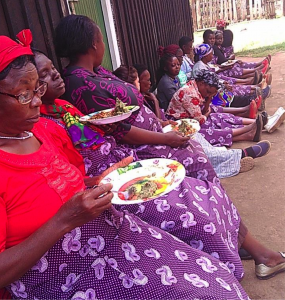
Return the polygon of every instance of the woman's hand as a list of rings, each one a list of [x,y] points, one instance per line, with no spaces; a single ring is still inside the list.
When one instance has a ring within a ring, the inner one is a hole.
[[[158,100],[154,94],[150,92],[146,92],[148,93],[144,93],[144,96],[147,101],[154,102],[154,103],[157,102],[158,104]]]
[[[160,120],[160,122],[162,126],[163,127],[164,127],[171,124],[172,125],[177,125],[177,122],[173,121],[174,120],[170,120],[164,121]]]
[[[210,114],[211,112],[211,107],[208,107],[208,110],[202,115],[205,115],[207,118]]]
[[[169,131],[171,132],[165,133],[165,135],[166,139],[165,144],[174,148],[176,148],[184,144],[189,140],[189,137],[183,137],[182,133],[174,131]]]
[[[119,168],[122,168],[127,166],[134,161],[132,156],[129,156],[114,164],[104,171],[101,175],[87,178],[84,179],[84,182],[87,187],[91,187],[100,183],[102,179],[108,175],[113,171]]]
[[[86,223],[94,219],[100,215],[104,211],[111,207],[111,199],[113,198],[113,194],[109,191],[112,189],[112,184],[103,184],[94,189],[86,190],[75,195],[67,202],[63,205],[61,207],[55,216],[58,220],[59,224],[63,225],[67,231],[69,231]]]

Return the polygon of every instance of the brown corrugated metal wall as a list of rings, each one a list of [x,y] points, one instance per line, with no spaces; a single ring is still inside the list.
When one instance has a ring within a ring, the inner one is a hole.
[[[17,33],[23,29],[30,28],[33,34],[33,46],[38,49],[46,53],[54,62],[56,66],[60,68],[61,66],[60,60],[58,60],[55,54],[53,43],[54,30],[62,16],[68,14],[66,3],[64,0],[0,0],[0,35],[7,35],[14,39]]]
[[[173,43],[178,44],[179,38],[185,35],[193,37],[191,10],[189,0],[125,0],[111,0],[112,4],[121,57],[123,64],[131,65],[135,63],[143,63],[147,65],[151,73],[153,79],[157,68],[159,59],[157,53],[157,48],[159,45],[166,46]]]

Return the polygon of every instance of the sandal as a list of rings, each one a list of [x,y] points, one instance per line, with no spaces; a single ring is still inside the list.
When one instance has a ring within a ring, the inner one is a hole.
[[[283,262],[273,267],[269,267],[264,264],[259,264],[255,266],[255,273],[257,278],[260,279],[265,280],[273,277],[279,273],[284,272],[285,272],[285,262]],[[285,253],[283,252],[279,252],[282,257],[285,258]]]
[[[271,143],[269,141],[265,140],[258,142],[257,144],[252,146],[252,148],[255,153],[255,158],[259,158],[264,156],[268,154],[271,148]]]

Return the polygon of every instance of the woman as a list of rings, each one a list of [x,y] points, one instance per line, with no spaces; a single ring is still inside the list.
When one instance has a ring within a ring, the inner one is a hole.
[[[175,55],[177,58],[181,66],[183,62],[183,52],[181,48],[177,45],[176,44],[172,44],[165,47],[159,46],[158,49],[158,53],[160,58],[161,58],[166,55],[171,54]],[[189,80],[186,73],[183,71],[182,71],[180,67],[180,70],[177,76],[180,82],[181,87],[185,85],[188,80]],[[157,77],[158,79],[161,75],[163,78],[164,73],[160,71],[160,68],[158,71]]]
[[[186,75],[188,80],[190,80],[192,77],[192,70],[194,65],[194,61],[193,42],[192,38],[185,36],[184,36],[179,39],[179,47],[182,49],[183,53],[183,60],[181,66],[181,71],[185,73]]]
[[[214,147],[199,133],[195,133],[194,139],[200,143],[203,149],[210,161],[215,171],[219,178],[223,178],[233,176],[238,174],[244,172],[248,171],[252,169],[254,165],[253,159],[265,155],[269,152],[270,148],[270,143],[266,141],[261,142],[253,146],[243,150],[239,149],[233,149],[229,150],[224,147]],[[139,76],[139,81],[140,91],[143,95],[148,94],[151,86],[150,78],[150,74],[146,66],[140,65],[135,65],[140,71],[136,72],[133,67],[123,66],[119,68],[115,71],[118,76],[126,79],[130,84],[136,85],[136,77],[138,73]],[[128,73],[128,77],[123,75]],[[128,70],[133,70],[133,72],[129,72]],[[157,98],[152,94],[154,99]]]
[[[70,63],[64,72],[64,78],[66,85],[66,91],[62,98],[70,102],[84,114],[86,114],[115,106],[115,102],[117,97],[126,104],[140,105],[140,110],[136,116],[133,115],[124,121],[129,127],[128,132],[122,131],[118,137],[118,130],[112,133],[118,143],[122,143],[128,147],[134,149],[140,160],[141,159],[163,157],[170,157],[175,158],[185,166],[187,175],[194,177],[207,176],[208,180],[213,181],[216,175],[204,152],[200,144],[178,134],[174,135],[170,135],[162,133],[162,124],[152,111],[143,105],[144,101],[143,97],[135,87],[119,79],[114,75],[100,66],[104,53],[104,45],[100,29],[90,19],[76,16],[70,16],[62,21],[57,28],[56,33],[56,47],[58,55],[70,58]],[[76,32],[75,39],[87,39],[83,41],[76,42],[68,37],[71,35],[66,36],[65,31],[69,31],[73,27],[71,34]],[[182,162],[187,160],[190,156],[194,160],[193,164],[185,164]],[[82,31],[78,24],[84,28],[88,28],[85,35],[78,34]],[[82,43],[88,43],[85,50],[81,45]]]
[[[216,74],[207,70],[201,70],[196,76],[195,80],[190,81],[189,83],[175,94],[171,100],[167,114],[177,119],[186,118],[193,118],[199,121],[201,125],[201,129],[200,131],[212,145],[221,145],[231,146],[233,141],[251,140],[256,141],[260,140],[263,124],[267,119],[266,115],[259,115],[256,120],[247,118],[238,117],[229,113],[233,111],[240,109],[215,107],[210,105],[212,97],[216,94],[220,86],[219,84],[219,80]],[[212,113],[211,108],[216,112]],[[229,114],[223,112],[227,112],[228,110]]]
[[[226,56],[229,59],[235,59],[233,44],[233,32],[230,30],[225,28],[229,24],[224,20],[220,19],[216,21],[216,29],[222,31],[223,33],[223,38],[224,40],[222,46]]]
[[[161,298],[190,299],[194,297],[208,299],[248,297],[227,267],[216,259],[175,239],[170,235],[125,212],[118,212],[111,205],[111,184],[103,185],[95,189],[85,190],[83,162],[79,155],[72,146],[64,130],[49,120],[40,120],[39,115],[41,102],[40,98],[44,93],[47,87],[46,83],[39,83],[36,69],[31,60],[32,54],[29,44],[32,37],[26,33],[20,39],[25,41],[24,46],[20,45],[6,37],[0,36],[0,116],[0,171],[3,175],[0,186],[0,266],[1,270],[0,287],[7,286],[15,299],[68,299],[87,298],[91,299],[132,298],[156,299]]]
[[[159,64],[159,68],[157,72],[156,80],[157,88],[157,97],[159,101],[161,108],[166,112],[168,108],[169,103],[173,94],[182,86],[178,77],[180,70],[180,63],[178,59],[175,55],[171,54],[166,54],[160,58]]]

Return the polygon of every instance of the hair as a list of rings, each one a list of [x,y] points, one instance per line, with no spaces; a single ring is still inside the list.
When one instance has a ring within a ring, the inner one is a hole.
[[[166,64],[171,58],[176,57],[176,55],[168,53],[161,57],[159,63],[159,67],[156,74],[156,84],[157,86],[160,80],[163,76],[165,74],[165,70],[164,70],[166,66]]]
[[[130,66],[121,66],[114,71],[113,70],[113,74],[119,78],[120,79],[131,84],[135,84],[134,83],[138,76],[138,72],[137,71],[134,67]]]
[[[144,71],[148,71],[148,67],[146,65],[142,64],[134,64],[134,67],[137,71],[139,78]]]
[[[175,44],[170,44],[172,45],[169,45],[165,47],[159,46],[157,52],[158,50],[158,54],[160,58],[164,56],[165,55],[169,54],[176,55],[177,51],[181,48],[179,46]]]
[[[78,15],[69,15],[62,19],[58,25],[55,30],[55,48],[57,56],[67,58],[71,61],[75,61],[80,54],[86,54],[88,50],[92,47],[94,40],[98,37],[100,30],[96,23],[86,16]]]
[[[8,75],[12,68],[13,69],[21,69],[29,63],[31,63],[35,65],[34,57],[30,55],[24,55],[20,56],[10,63],[5,69],[0,72],[0,81],[5,79]]]
[[[211,34],[215,34],[214,33],[212,30],[208,29],[204,31],[203,36],[203,41],[205,42]]]
[[[188,44],[189,42],[193,42],[193,39],[188,36],[184,36],[180,38],[179,41],[179,47],[182,49],[183,46]]]

